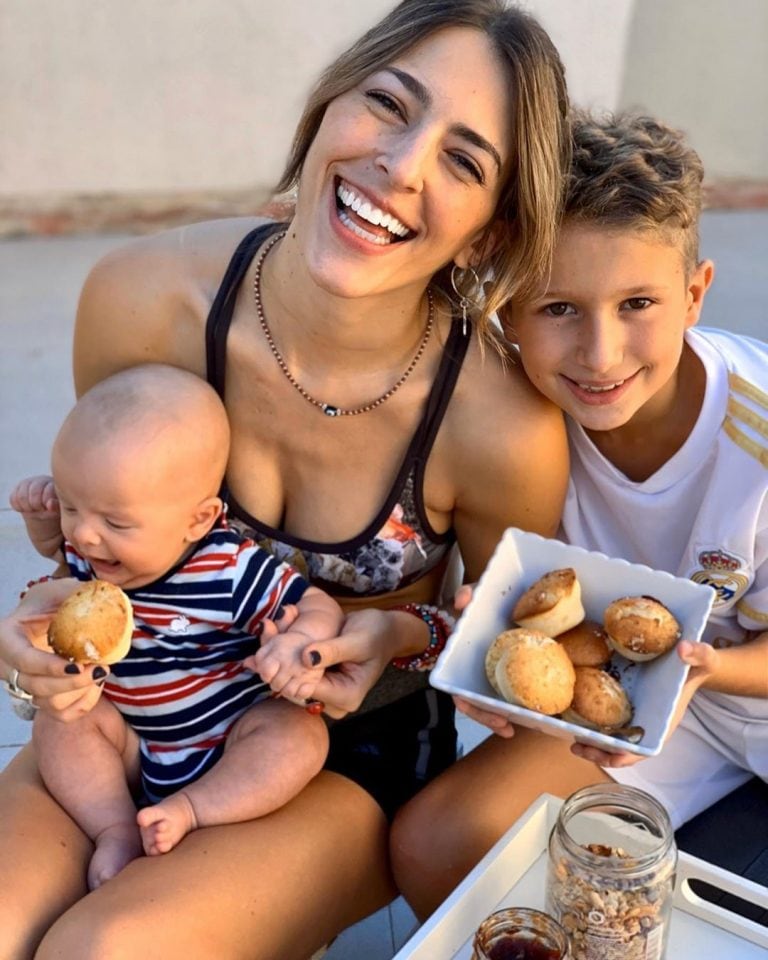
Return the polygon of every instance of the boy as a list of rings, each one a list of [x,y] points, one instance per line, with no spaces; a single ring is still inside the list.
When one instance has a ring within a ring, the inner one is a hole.
[[[68,571],[80,580],[97,577],[124,588],[132,603],[136,623],[130,653],[101,676],[106,702],[94,686],[82,704],[82,717],[65,724],[40,711],[35,718],[33,736],[45,785],[96,843],[87,878],[91,890],[106,881],[144,850],[148,855],[168,852],[193,828],[260,817],[286,803],[321,769],[328,747],[324,721],[285,699],[269,699],[269,686],[300,702],[311,696],[322,671],[301,669],[300,652],[309,641],[337,636],[343,618],[338,604],[291,569],[222,525],[219,493],[229,450],[229,429],[223,405],[211,387],[190,373],[155,363],[119,372],[88,391],[70,412],[55,441],[51,462]],[[26,480],[14,492],[11,503],[22,512],[33,542],[43,544],[59,526],[58,511],[45,511]],[[133,797],[141,794],[150,804],[137,812]],[[286,631],[277,636],[274,620]]]
[[[599,122],[582,115],[574,119],[574,155],[563,224],[547,291],[530,302],[510,305],[503,320],[507,337],[517,344],[525,371],[537,388],[567,413],[571,453],[571,480],[561,530],[567,541],[711,585],[717,595],[702,645],[681,641],[677,652],[690,668],[677,728],[660,755],[637,764],[637,756],[609,754],[578,744],[573,749],[578,755],[601,763],[612,778],[647,789],[664,803],[676,828],[756,774],[768,781],[768,392],[768,344],[721,331],[694,329],[714,271],[710,261],[698,261],[698,230],[703,172],[699,158],[677,132],[648,117],[620,117]]]

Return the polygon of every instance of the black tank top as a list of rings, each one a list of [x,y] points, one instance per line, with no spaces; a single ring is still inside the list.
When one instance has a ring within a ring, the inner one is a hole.
[[[424,504],[423,485],[427,460],[462,366],[470,339],[470,329],[463,333],[461,321],[455,316],[421,420],[412,438],[389,495],[376,515],[356,537],[339,543],[320,543],[307,540],[269,526],[246,512],[226,490],[229,524],[255,540],[272,554],[295,567],[311,582],[337,596],[374,596],[394,591],[421,578],[441,562],[455,541],[454,531],[438,533],[430,525]],[[227,337],[239,287],[255,255],[265,240],[286,225],[271,223],[254,229],[242,240],[234,254],[210,310],[206,328],[207,380],[224,400]]]

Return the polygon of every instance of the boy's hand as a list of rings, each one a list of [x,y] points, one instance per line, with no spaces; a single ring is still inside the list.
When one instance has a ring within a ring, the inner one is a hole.
[[[12,491],[9,498],[11,507],[22,515],[30,540],[37,551],[43,556],[51,558],[55,557],[61,547],[62,539],[59,503],[52,480],[49,476],[35,476],[20,481]]]
[[[666,740],[670,737],[680,722],[694,694],[717,669],[720,653],[708,643],[684,641],[680,641],[676,648],[677,656],[690,668],[679,700],[672,718]],[[574,743],[571,748],[572,753],[582,758],[596,763],[603,767],[616,768],[630,766],[645,759],[643,756],[624,752],[610,753],[586,744]]]

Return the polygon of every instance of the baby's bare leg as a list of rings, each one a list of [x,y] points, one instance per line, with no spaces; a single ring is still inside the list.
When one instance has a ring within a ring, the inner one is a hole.
[[[255,705],[238,720],[228,737],[224,754],[215,767],[194,783],[156,805],[142,809],[137,816],[145,851],[149,855],[169,852],[189,832],[199,827],[239,822],[263,816],[278,809],[299,793],[321,769],[327,755],[328,735],[324,721],[319,717],[309,715],[304,709],[280,699],[270,699]]]
[[[137,782],[139,773],[139,742],[137,736],[114,707],[102,698],[92,711],[76,721],[63,723],[41,712],[36,715],[33,730],[33,739],[42,778],[51,793],[93,841],[96,847],[87,872],[88,888],[94,889],[115,875],[129,862],[142,853],[141,841],[135,820],[137,811],[128,786]]]

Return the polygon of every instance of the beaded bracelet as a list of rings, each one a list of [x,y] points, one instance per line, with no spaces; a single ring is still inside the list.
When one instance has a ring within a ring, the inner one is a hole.
[[[423,620],[428,627],[430,635],[427,647],[419,654],[396,658],[392,660],[392,665],[400,670],[425,672],[433,668],[439,655],[443,649],[455,623],[455,619],[450,614],[434,605],[411,603],[393,608],[393,609],[411,614]]]
[[[19,597],[20,601],[24,599],[30,588],[36,585],[56,579],[48,574],[36,579],[28,581],[25,589],[19,593]]]

